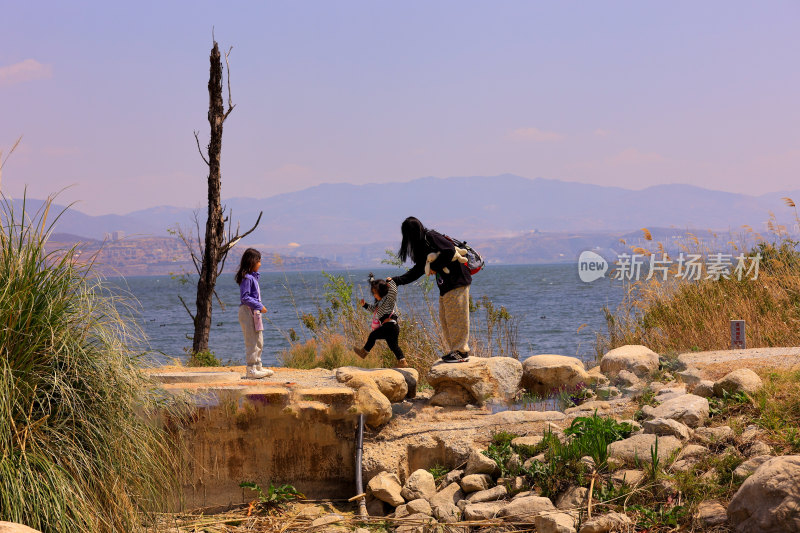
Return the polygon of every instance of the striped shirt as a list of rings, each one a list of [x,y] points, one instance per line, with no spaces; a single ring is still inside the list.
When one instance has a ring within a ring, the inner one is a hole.
[[[387,282],[388,288],[388,292],[382,299],[372,303],[365,303],[364,308],[374,312],[376,317],[382,322],[391,316],[399,317],[399,311],[396,305],[397,293],[397,286],[393,280]]]

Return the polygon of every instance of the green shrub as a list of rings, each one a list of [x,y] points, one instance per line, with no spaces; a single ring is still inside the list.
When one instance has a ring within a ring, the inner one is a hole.
[[[216,357],[215,353],[209,350],[204,350],[196,353],[192,353],[189,358],[186,366],[191,367],[217,367],[222,366],[221,361]]]
[[[48,225],[49,202],[34,216],[24,210],[15,213],[10,201],[4,200],[0,214],[0,363],[0,474],[0,520],[22,523],[47,532],[97,532],[140,531],[148,512],[162,508],[177,491],[175,456],[164,433],[148,420],[153,420],[159,407],[150,382],[143,376],[130,347],[137,333],[119,311],[125,302],[107,290],[88,265],[82,265],[75,249],[46,251],[45,244],[53,224]]]

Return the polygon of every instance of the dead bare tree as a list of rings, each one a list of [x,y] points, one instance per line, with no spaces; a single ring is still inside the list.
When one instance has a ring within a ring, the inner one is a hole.
[[[230,84],[229,57],[232,47],[225,55],[228,96],[227,111],[223,101],[223,80],[221,56],[217,43],[214,39],[210,56],[209,99],[208,119],[210,126],[210,138],[205,155],[200,147],[199,132],[194,133],[200,155],[209,168],[208,179],[208,209],[204,239],[200,239],[200,221],[195,216],[196,240],[181,230],[176,231],[189,251],[194,266],[199,277],[197,286],[196,313],[192,313],[186,303],[180,299],[193,321],[194,329],[192,352],[197,353],[208,350],[208,345],[212,314],[212,299],[216,295],[215,287],[218,276],[222,273],[228,253],[239,241],[254,231],[260,222],[263,212],[258,217],[254,225],[241,235],[237,223],[236,232],[232,231],[231,215],[224,217],[225,209],[221,203],[221,157],[223,124],[235,107],[232,102]]]

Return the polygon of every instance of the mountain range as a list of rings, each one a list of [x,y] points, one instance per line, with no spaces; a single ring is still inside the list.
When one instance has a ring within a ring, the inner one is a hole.
[[[229,198],[224,203],[244,229],[254,222],[260,210],[264,213],[261,223],[247,241],[266,247],[357,245],[367,243],[400,243],[400,222],[409,215],[419,217],[426,225],[460,238],[483,241],[539,232],[577,232],[622,233],[643,227],[690,228],[722,230],[737,229],[746,223],[758,231],[764,230],[772,211],[781,223],[793,222],[794,212],[784,204],[783,197],[800,197],[800,190],[753,196],[712,190],[685,184],[661,185],[635,190],[540,178],[532,179],[505,174],[487,177],[420,178],[409,182],[359,185],[343,184],[323,184],[299,191],[262,198]],[[58,224],[58,231],[101,240],[106,233],[120,231],[127,235],[167,235],[167,230],[177,224],[193,226],[193,209],[173,206],[159,206],[122,215],[89,216],[72,208],[64,214]],[[36,201],[28,200],[29,207],[38,205]]]

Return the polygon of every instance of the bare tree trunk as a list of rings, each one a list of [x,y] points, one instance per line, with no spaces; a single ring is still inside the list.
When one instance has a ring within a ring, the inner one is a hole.
[[[223,126],[225,121],[235,106],[232,102],[230,91],[230,76],[228,70],[228,110],[224,105],[222,91],[223,78],[222,73],[221,55],[216,40],[210,55],[209,100],[208,120],[210,125],[210,138],[207,150],[208,158],[201,154],[209,168],[208,181],[208,209],[204,241],[200,243],[199,234],[197,245],[202,258],[198,266],[191,241],[182,234],[180,235],[190,252],[199,275],[196,303],[196,313],[192,316],[194,327],[192,351],[196,353],[207,350],[212,316],[212,301],[215,294],[216,281],[224,266],[225,260],[230,249],[245,236],[254,231],[261,219],[261,213],[252,229],[239,236],[238,226],[236,234],[231,236],[230,221],[226,236],[224,210],[221,204],[221,157]],[[199,146],[198,133],[195,137]],[[226,66],[229,59],[226,53]]]

